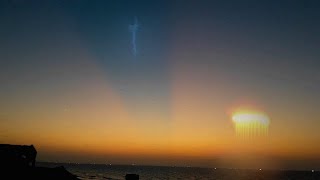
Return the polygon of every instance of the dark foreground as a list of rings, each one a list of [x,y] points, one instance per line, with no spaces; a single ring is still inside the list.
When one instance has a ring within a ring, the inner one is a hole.
[[[77,180],[78,178],[74,175],[67,171],[63,166],[51,167],[46,167],[36,166],[36,161],[37,151],[33,145],[18,145],[4,144],[0,144],[0,180],[13,179],[17,179],[22,180],[26,179],[31,180],[39,179],[44,180]]]
[[[159,179],[208,180],[210,179],[215,180],[320,180],[320,172],[311,170],[307,171],[291,171],[269,170],[252,170],[203,168],[181,167],[139,166],[133,165],[130,166],[103,164],[70,164],[48,163],[42,163],[36,162],[37,151],[33,145],[20,145],[0,144],[0,180],[13,179],[17,179],[22,180],[26,179],[31,180],[39,179],[44,180],[66,180],[89,179],[128,179],[132,180],[141,179]]]
[[[130,173],[139,174],[141,180],[147,180],[151,179],[158,180],[173,180],[177,179],[184,180],[320,180],[320,171],[301,171],[279,170],[254,170],[232,169],[224,169],[185,167],[175,167],[155,166],[121,165],[99,164],[75,164],[53,163],[39,163],[39,165],[49,167],[64,166],[67,170],[76,175],[81,179],[98,179],[121,180],[125,179],[125,174]]]
[[[2,172],[0,176],[0,179],[7,180],[5,179],[12,180],[10,179],[29,180],[76,180],[80,180],[76,176],[67,171],[64,167],[59,167],[52,168],[44,167],[38,167],[22,168],[12,169],[14,168],[7,169],[9,168],[2,168],[1,170]]]

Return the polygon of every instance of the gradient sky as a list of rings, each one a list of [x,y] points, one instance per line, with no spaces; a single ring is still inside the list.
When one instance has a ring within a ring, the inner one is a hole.
[[[225,1],[101,1],[97,0],[41,1],[8,0],[0,2],[0,143],[21,144],[34,144],[38,151],[38,160],[44,161],[113,163],[124,164],[180,165],[234,167],[257,167],[303,169],[320,168],[320,111],[320,50],[320,4],[315,1]],[[236,137],[230,114],[238,108],[248,107],[265,112],[270,118],[269,137],[242,140]],[[137,56],[132,55],[130,26],[136,15],[139,25],[137,36]]]

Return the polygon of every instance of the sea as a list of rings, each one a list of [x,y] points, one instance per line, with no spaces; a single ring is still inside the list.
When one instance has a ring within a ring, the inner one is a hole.
[[[67,170],[78,177],[79,179],[88,180],[124,180],[126,174],[138,174],[140,179],[141,180],[320,180],[320,171],[312,170],[305,171],[291,170],[274,170],[252,169],[239,169],[217,168],[182,167],[153,166],[125,165],[99,164],[87,164],[65,163],[54,163],[42,162],[37,164],[37,166],[48,167],[56,167],[63,166]]]

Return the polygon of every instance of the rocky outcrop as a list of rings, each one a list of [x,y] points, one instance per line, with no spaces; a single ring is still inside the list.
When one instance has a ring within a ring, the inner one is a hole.
[[[20,145],[0,144],[0,179],[26,179],[31,180],[35,179],[52,180],[77,180],[78,178],[74,175],[69,172],[62,166],[53,168],[43,167],[37,167],[35,166],[37,151],[33,145],[27,146],[29,145]]]
[[[29,145],[16,145],[4,144],[0,144],[0,158],[1,162],[0,163],[0,167],[11,167],[11,166],[16,168],[19,167],[21,168],[26,167],[34,167],[35,165],[36,158],[37,152],[33,145],[27,146]]]
[[[125,179],[128,180],[139,180],[139,175],[137,174],[126,174]]]

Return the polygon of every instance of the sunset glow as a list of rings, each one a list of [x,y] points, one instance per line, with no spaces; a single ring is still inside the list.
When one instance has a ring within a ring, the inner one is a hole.
[[[241,167],[240,162],[253,162],[246,167],[273,168],[274,163],[280,166],[302,168],[320,166],[320,110],[320,55],[318,45],[320,24],[318,19],[320,11],[306,8],[298,2],[288,3],[290,7],[282,9],[285,5],[276,3],[269,5],[269,0],[261,5],[259,1],[230,3],[214,1],[97,1],[81,0],[77,1],[6,1],[0,2],[0,101],[0,144],[34,144],[38,151],[38,159],[42,161],[79,162],[93,162],[119,164],[132,164],[173,165],[216,166],[216,165]],[[258,158],[262,157],[271,162],[269,166]]]

